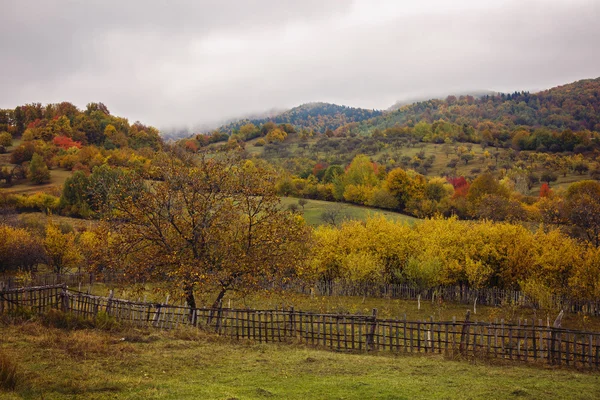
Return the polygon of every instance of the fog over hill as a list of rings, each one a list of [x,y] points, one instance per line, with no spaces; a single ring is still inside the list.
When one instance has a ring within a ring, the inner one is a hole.
[[[275,117],[289,110],[275,107],[265,111],[250,113],[246,115],[228,118],[210,123],[202,123],[189,126],[184,125],[165,127],[161,128],[161,135],[167,140],[171,139],[174,140],[187,137],[199,133],[207,133],[218,129],[223,126],[244,120],[261,120]]]
[[[405,106],[412,108],[421,102],[438,101],[445,101],[450,95],[458,98],[469,96],[478,99],[488,96],[500,95],[500,92],[489,90],[458,90],[450,92],[442,92],[419,96],[403,96],[391,106],[384,110],[372,110],[321,102],[310,102],[288,109],[273,108],[264,112],[258,112],[237,118],[230,118],[226,120],[209,124],[202,124],[191,127],[169,128],[161,129],[162,137],[173,140],[186,137],[199,133],[208,133],[215,130],[230,134],[246,123],[260,125],[268,121],[272,121],[276,123],[289,123],[300,128],[309,128],[321,133],[328,129],[334,130],[346,124],[354,122],[373,125],[372,130],[378,122],[378,118],[370,122],[371,118],[381,117],[389,121],[384,126],[390,126],[390,120],[395,121],[395,116],[399,109]],[[588,79],[570,83],[563,83],[559,86],[533,92],[532,94],[559,93],[563,96],[569,96],[568,88],[576,88],[599,79]],[[506,93],[522,92],[517,88]],[[319,124],[315,124],[315,120],[321,120]]]
[[[399,100],[390,107],[385,110],[388,111],[394,111],[405,105],[409,105],[418,102],[434,99],[445,99],[449,96],[453,96],[457,97],[470,95],[476,98],[482,97],[486,95],[493,95],[497,93],[497,92],[490,90],[461,90],[463,91],[430,94],[426,95],[406,96]]]

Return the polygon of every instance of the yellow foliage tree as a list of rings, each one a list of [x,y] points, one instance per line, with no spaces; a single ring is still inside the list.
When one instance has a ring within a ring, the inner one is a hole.
[[[599,295],[600,289],[600,251],[594,246],[578,242],[556,229],[531,231],[523,226],[506,222],[476,221],[460,221],[454,218],[447,219],[437,218],[421,221],[412,227],[380,218],[370,218],[365,222],[346,222],[339,227],[320,227],[315,231],[316,244],[311,263],[315,276],[328,280],[342,279],[359,281],[396,282],[407,282],[419,287],[443,285],[465,285],[478,288],[493,287],[524,290],[530,296],[544,304],[551,295],[564,295],[590,298]],[[360,272],[360,263],[358,259],[365,265]]]
[[[404,210],[410,201],[418,201],[424,197],[425,191],[426,180],[423,176],[412,171],[406,171],[400,168],[395,168],[387,176],[384,186],[397,200],[399,205],[399,210]]]
[[[45,262],[45,255],[40,238],[28,230],[4,225],[0,225],[0,272],[23,270],[30,271],[38,264]]]
[[[82,263],[85,269],[89,272],[101,273],[111,265],[111,259],[109,251],[113,237],[105,224],[100,224],[100,226],[93,230],[88,230],[80,234],[77,239],[77,245],[82,257]]]
[[[270,130],[269,132],[266,136],[266,140],[268,143],[279,142],[283,142],[287,137],[287,133],[281,129],[277,128]]]
[[[43,241],[43,246],[46,253],[48,265],[54,273],[61,274],[75,269],[79,267],[82,257],[75,243],[75,236],[72,232],[68,233],[62,233],[56,225],[50,222],[46,227],[46,235]]]

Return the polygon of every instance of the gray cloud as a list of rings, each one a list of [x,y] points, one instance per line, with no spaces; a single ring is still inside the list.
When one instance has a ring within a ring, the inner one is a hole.
[[[161,127],[199,124],[277,107],[290,107],[307,101],[328,101],[371,108],[386,108],[396,100],[414,96],[475,89],[507,90],[540,89],[575,80],[600,76],[600,55],[597,51],[600,12],[599,1],[496,1],[493,5],[467,0],[450,2],[431,0],[416,4],[393,1],[237,1],[44,1],[14,1],[4,5],[0,18],[0,50],[3,72],[0,76],[0,107],[11,107],[28,101],[51,102],[66,100],[83,107],[89,101],[103,101],[114,113]]]

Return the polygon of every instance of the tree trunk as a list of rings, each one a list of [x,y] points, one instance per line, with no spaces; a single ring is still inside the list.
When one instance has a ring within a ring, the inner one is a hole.
[[[226,288],[221,288],[221,290],[211,308],[211,310],[209,314],[208,323],[209,324],[211,323],[217,311],[217,309],[220,309],[222,305],[222,300],[227,290]],[[217,323],[219,322],[218,320]]]
[[[217,297],[215,301],[212,306],[213,310],[214,309],[218,308],[227,290],[228,289],[222,288]]]
[[[189,314],[188,318],[190,322],[194,325],[195,325],[194,316],[194,312],[196,308],[196,303],[194,294],[193,285],[186,285],[184,288],[186,302],[189,308]]]

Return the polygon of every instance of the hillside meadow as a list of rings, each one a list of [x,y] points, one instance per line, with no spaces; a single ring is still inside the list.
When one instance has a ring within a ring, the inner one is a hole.
[[[317,160],[332,158],[335,162],[339,159],[346,163],[350,162],[353,156],[360,154],[366,154],[374,161],[384,165],[388,164],[390,160],[397,164],[404,157],[411,159],[418,155],[434,158],[430,167],[425,171],[419,171],[429,178],[443,176],[449,173],[453,176],[475,177],[485,171],[490,167],[499,170],[508,170],[513,167],[517,160],[510,160],[509,155],[514,154],[510,148],[481,147],[480,145],[469,143],[454,143],[450,146],[444,144],[430,143],[415,143],[409,146],[397,147],[383,144],[376,146],[358,147],[354,153],[348,154],[337,154],[319,150],[319,141],[323,138],[319,136],[301,140],[298,136],[291,135],[279,146],[287,151],[281,160],[296,157]],[[556,181],[550,184],[553,189],[566,189],[570,184],[590,178],[587,173],[583,174],[572,171],[557,171]],[[473,154],[473,159],[467,162],[460,160],[453,169],[447,166],[452,160],[457,158],[456,151],[459,147],[468,148],[468,152]],[[245,150],[251,155],[257,157],[265,157],[264,146],[257,147],[256,142],[261,139],[254,139],[246,143]],[[540,175],[549,169],[541,165],[529,166],[528,171],[534,174]],[[533,184],[528,194],[534,196],[539,194],[541,182]],[[327,140],[332,143],[344,143],[353,138],[340,138],[334,137]],[[364,137],[356,139],[368,143],[369,139]],[[540,154],[533,151],[524,151],[523,154]],[[494,153],[498,153],[498,162],[495,158]],[[272,159],[277,160],[277,155]],[[484,155],[487,150],[488,156]]]
[[[9,358],[17,367],[17,382],[15,390],[1,393],[3,399],[56,399],[75,398],[98,399],[259,399],[268,398],[291,399],[363,399],[367,398],[388,399],[505,399],[509,398],[588,399],[600,396],[600,375],[574,371],[513,365],[509,367],[500,363],[452,360],[440,355],[420,356],[334,353],[293,344],[259,344],[248,341],[234,342],[195,330],[182,330],[163,332],[114,328],[108,331],[99,329],[65,330],[34,322],[0,325],[0,334],[4,339],[0,345],[3,359]]]
[[[411,224],[419,220],[414,217],[390,211],[344,203],[331,202],[320,200],[306,200],[306,204],[302,206],[298,203],[299,199],[290,197],[282,197],[281,202],[282,206],[288,208],[293,205],[303,216],[307,223],[312,226],[317,226],[328,223],[322,216],[324,212],[328,211],[336,213],[335,219],[336,223],[349,220],[360,220],[364,221],[369,217],[381,215],[390,220],[395,221],[400,221]]]
[[[366,153],[374,160],[380,162],[391,159],[399,159],[403,157],[412,157],[423,151],[427,157],[434,155],[435,159],[431,167],[425,174],[428,178],[438,177],[448,172],[447,164],[452,160],[453,154],[448,155],[442,145],[430,143],[421,143],[414,147],[405,148],[400,150],[388,149],[383,149],[373,153]],[[10,194],[25,194],[29,195],[39,192],[58,194],[67,179],[72,176],[73,172],[63,168],[56,167],[51,169],[49,182],[41,184],[32,183],[25,180],[18,181],[9,187],[0,187],[1,193]],[[462,162],[458,163],[453,171],[454,176],[473,176],[486,169],[488,165],[494,165],[493,160],[483,158],[484,150],[479,146],[473,146],[472,150],[476,158],[468,164]],[[550,185],[555,190],[564,190],[570,185],[579,181],[589,179],[589,175],[570,172],[564,174],[557,174],[557,180]],[[327,206],[321,201],[313,201],[311,206],[306,207],[305,217],[311,225],[319,224],[317,215],[315,218],[315,209],[320,209],[320,205]],[[295,138],[290,138],[285,147],[290,149],[292,155],[301,157],[307,155],[305,151],[298,147],[299,140]],[[246,150],[250,156],[259,157],[263,156],[263,147],[254,147],[255,139],[246,144]],[[12,149],[8,148],[8,153],[0,156],[0,166],[13,167],[8,161]],[[365,215],[351,204],[343,205],[351,216]],[[541,183],[539,182],[531,186],[528,194],[534,196],[539,195]],[[508,149],[498,149],[501,158],[505,158],[508,153]],[[546,169],[540,167],[532,170],[533,173],[540,174]],[[311,145],[316,146],[318,139],[314,138],[306,142]],[[395,213],[389,213],[384,210],[377,210],[387,215],[402,215]],[[284,198],[282,202],[286,205],[294,201]],[[345,139],[332,139],[342,141]]]

